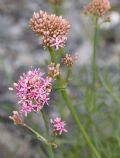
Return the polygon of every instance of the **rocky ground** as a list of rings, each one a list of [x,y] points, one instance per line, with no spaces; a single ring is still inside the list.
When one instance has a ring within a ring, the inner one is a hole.
[[[8,92],[8,88],[12,83],[12,82],[17,80],[20,74],[32,66],[36,66],[40,65],[43,66],[45,62],[49,59],[47,52],[41,47],[39,39],[35,35],[28,26],[29,20],[32,15],[34,11],[42,10],[46,10],[50,12],[51,8],[49,3],[45,0],[0,0],[0,158],[8,158],[8,154],[12,158],[14,152],[16,158],[26,158],[30,156],[36,158],[40,156],[34,154],[34,150],[30,144],[30,139],[28,134],[25,138],[21,137],[19,132],[17,133],[14,132],[15,127],[11,125],[8,119],[8,116],[16,103],[16,97]],[[71,25],[71,29],[68,42],[67,48],[70,53],[76,53],[79,55],[79,59],[76,64],[77,67],[84,65],[90,64],[91,60],[90,60],[92,52],[92,45],[89,37],[93,36],[92,35],[92,30],[89,24],[88,18],[82,15],[82,9],[87,0],[65,0],[64,4],[62,8],[65,17],[70,21]],[[113,16],[112,23],[108,26],[102,26],[100,32],[101,37],[101,41],[99,45],[98,62],[100,66],[113,65],[119,62],[120,52],[120,0],[111,0],[113,8]],[[25,151],[29,151],[25,156],[24,155]],[[19,152],[17,149],[19,146]]]

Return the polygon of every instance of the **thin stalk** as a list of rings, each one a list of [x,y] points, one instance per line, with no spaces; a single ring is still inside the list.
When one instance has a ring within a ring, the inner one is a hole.
[[[93,47],[93,51],[92,66],[92,80],[91,95],[92,95],[91,100],[92,98],[91,104],[93,108],[95,107],[96,103],[96,87],[95,89],[96,81],[96,73],[97,69],[96,58],[97,42],[98,27],[98,18],[97,16],[95,20],[94,33]]]
[[[60,75],[59,77],[58,75],[57,80],[57,86],[60,87],[61,87],[60,91],[63,98],[73,118],[77,126],[79,131],[83,134],[83,136],[91,150],[94,154],[96,157],[97,158],[101,158],[100,154],[99,153],[95,147],[94,146],[89,137],[82,124],[79,118],[79,117],[76,112],[73,106],[70,98],[68,94],[67,93],[66,89],[62,88],[63,87],[64,87],[63,82]],[[49,49],[51,57],[51,61],[55,63],[56,63],[55,57],[55,53],[52,49],[52,52],[51,49]]]
[[[42,136],[36,131],[32,128],[26,124],[24,124],[22,125],[31,131],[31,132],[35,134],[38,139],[47,145],[49,145],[49,142]]]
[[[46,131],[46,137],[49,138],[49,133],[48,120],[47,122],[48,119],[46,115],[44,110],[41,110],[41,112],[44,123]]]
[[[57,15],[61,14],[60,13],[60,5],[52,4],[51,3],[52,11],[53,13]]]
[[[57,62],[56,59],[55,53],[53,49],[52,48],[48,48],[49,50],[50,55],[51,59],[51,62],[56,63]]]
[[[49,140],[49,131],[48,120],[46,115],[44,111],[42,109],[41,112],[42,116],[45,126],[47,139]],[[49,143],[48,146],[48,150],[50,158],[55,158],[53,152],[51,143]]]
[[[70,66],[67,71],[66,81],[65,79],[66,84],[68,84],[71,74],[72,70]]]

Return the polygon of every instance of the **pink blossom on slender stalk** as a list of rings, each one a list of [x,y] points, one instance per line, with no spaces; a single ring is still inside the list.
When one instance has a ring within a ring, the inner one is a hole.
[[[95,16],[101,17],[107,13],[111,8],[111,5],[109,0],[92,0],[86,7],[85,5],[84,11],[85,15],[87,15],[91,14]]]
[[[39,36],[42,38],[43,46],[48,47],[53,47],[57,50],[64,47],[67,39],[67,34],[70,28],[69,22],[66,20],[61,17],[63,16],[57,16],[53,14],[49,15],[48,13],[43,11],[39,11],[34,13],[32,18],[30,20],[30,26],[33,31]]]
[[[26,73],[23,74],[20,78],[18,82],[14,84],[15,87],[17,92],[16,93],[19,100],[18,104],[20,105],[20,113],[21,113],[26,116],[27,116],[27,114],[33,111],[38,112],[42,109],[45,104],[49,105],[48,104],[49,96],[52,88],[51,84],[51,80],[48,78],[47,77],[45,78],[41,72],[40,69],[34,69],[36,70],[31,70]]]
[[[57,117],[55,119],[51,119],[50,121],[53,126],[53,131],[54,129],[55,134],[59,134],[60,136],[63,132],[67,132],[66,128],[65,130],[65,125],[66,125],[64,121],[61,120],[61,118]]]

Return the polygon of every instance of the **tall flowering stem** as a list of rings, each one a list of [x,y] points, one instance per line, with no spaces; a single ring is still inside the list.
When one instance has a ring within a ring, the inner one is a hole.
[[[64,85],[61,77],[60,74],[57,78],[57,86],[62,88],[60,90],[60,91],[63,98],[73,118],[80,132],[82,132],[82,133],[84,137],[84,138],[89,146],[91,150],[94,154],[96,157],[97,158],[101,158],[100,154],[99,153],[95,147],[94,146],[89,137],[82,124],[74,108],[70,98],[65,88],[64,89]],[[55,52],[53,51],[54,50],[50,48],[49,50],[51,58],[51,61],[55,63],[58,61],[56,61]]]
[[[64,19],[60,16],[50,15],[45,12],[41,11],[37,13],[34,13],[32,18],[30,20],[30,26],[33,31],[39,36],[42,38],[43,46],[47,48],[49,48],[50,55],[51,57],[51,61],[52,63],[57,64],[57,59],[56,54],[59,49],[64,48],[67,38],[67,34],[70,28],[70,25],[68,21]],[[94,146],[84,128],[73,106],[70,98],[66,91],[65,86],[66,86],[64,81],[61,77],[60,75],[56,77],[57,82],[57,86],[61,88],[60,89],[61,94],[65,101],[70,111],[73,118],[77,125],[80,132],[82,132],[83,135],[87,143],[96,157],[97,158],[101,158],[97,150]]]
[[[96,73],[97,69],[96,58],[97,42],[98,27],[98,17],[95,17],[94,33],[93,46],[93,50],[92,65],[92,80],[91,95],[92,95],[91,100],[92,98],[91,102],[91,106],[94,108],[96,104],[96,87],[95,89],[96,81]]]
[[[91,0],[91,2],[87,5],[84,7],[84,14],[88,16],[91,15],[92,15],[93,18],[95,18],[94,31],[93,49],[93,53],[92,66],[92,71],[93,73],[92,78],[93,76],[92,80],[91,95],[91,103],[92,109],[95,107],[96,103],[96,93],[95,89],[96,90],[95,86],[96,82],[96,56],[97,40],[98,26],[98,22],[99,18],[103,18],[107,13],[108,15],[109,10],[111,9],[111,5],[109,0]]]

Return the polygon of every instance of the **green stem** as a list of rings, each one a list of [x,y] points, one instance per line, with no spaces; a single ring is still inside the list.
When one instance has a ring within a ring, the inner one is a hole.
[[[35,134],[38,139],[47,145],[49,145],[48,141],[36,131],[32,128],[26,124],[24,124],[22,125],[31,131],[31,132]]]
[[[94,32],[94,36],[93,47],[93,51],[92,66],[92,86],[91,93],[92,97],[90,98],[92,99],[91,104],[93,108],[95,107],[96,103],[96,87],[95,89],[96,81],[96,73],[97,69],[96,62],[96,55],[97,45],[97,41],[98,27],[98,17],[96,17],[95,21]]]
[[[74,120],[75,121],[78,128],[81,133],[83,134],[84,138],[92,151],[96,157],[97,158],[101,158],[101,157],[97,150],[92,143],[89,137],[82,124],[73,106],[70,98],[68,94],[67,93],[66,89],[60,89],[61,94],[64,99],[65,102]],[[64,87],[63,82],[60,75],[59,77],[58,75],[57,80],[58,87]],[[49,49],[51,57],[51,61],[56,63],[55,57],[55,53],[52,49],[52,52],[51,49]]]
[[[50,54],[51,60],[51,62],[56,63],[57,62],[56,59],[55,53],[53,49],[52,48],[48,48]]]
[[[48,139],[49,137],[49,133],[48,120],[47,122],[48,119],[46,115],[44,110],[41,110],[41,112],[44,123],[46,131],[46,135]]]
[[[68,67],[67,76],[66,77],[66,81],[65,79],[66,84],[68,84],[71,74],[72,70],[71,67]]]
[[[42,109],[41,112],[42,116],[45,126],[47,139],[49,140],[49,132],[48,119],[44,111]],[[48,146],[48,150],[50,158],[54,158],[54,156],[51,143],[49,143]]]
[[[55,15],[59,15],[60,13],[60,5],[52,4],[51,7],[52,7],[52,11]]]

